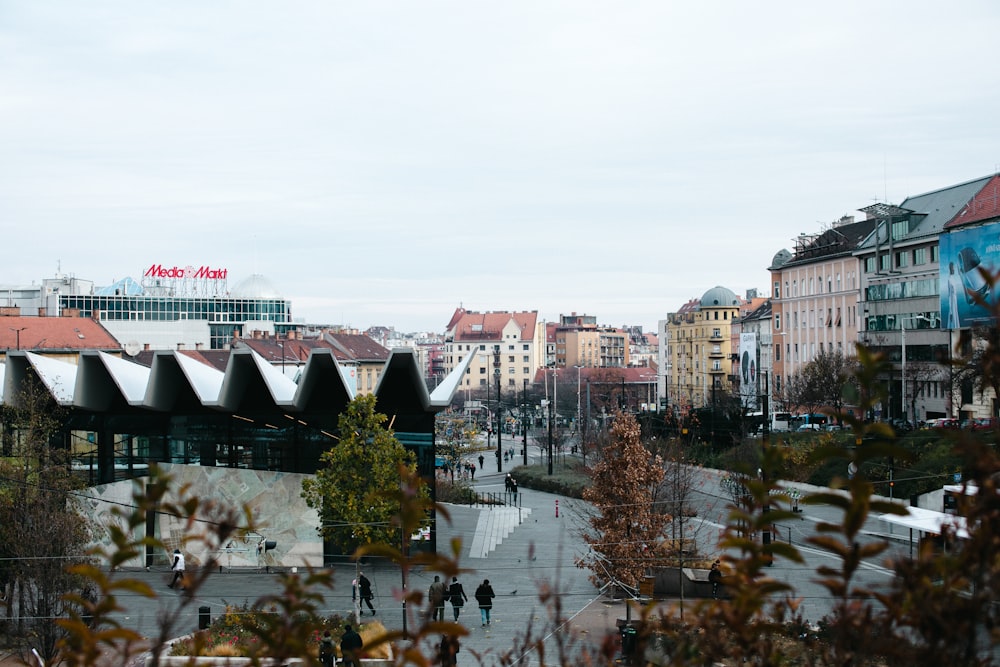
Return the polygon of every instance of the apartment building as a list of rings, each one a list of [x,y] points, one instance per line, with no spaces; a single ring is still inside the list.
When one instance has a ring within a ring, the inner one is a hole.
[[[682,410],[703,406],[712,402],[713,398],[731,389],[732,325],[739,315],[743,301],[733,291],[721,286],[716,286],[707,291],[701,299],[690,301],[658,323],[664,383],[662,396],[666,396],[668,403]]]
[[[627,331],[613,327],[596,325],[596,317],[573,313],[569,315],[561,315],[559,324],[555,329],[555,363],[557,367],[564,368],[578,366],[589,368],[623,368],[629,366],[629,335]]]
[[[899,205],[877,204],[861,209],[877,222],[875,228],[854,253],[860,261],[862,320],[861,339],[869,346],[885,353],[893,365],[892,377],[887,378],[890,396],[888,405],[882,406],[880,416],[918,421],[955,415],[948,369],[941,361],[949,358],[951,346],[949,330],[942,321],[940,284],[942,275],[940,259],[939,238],[945,228],[993,178],[987,177],[907,198]]]
[[[784,250],[776,254],[769,269],[772,281],[773,378],[772,397],[784,408],[784,391],[789,378],[820,353],[839,351],[847,355],[853,354],[860,326],[859,316],[860,260],[853,253],[874,229],[876,221],[870,219],[855,223],[853,217],[845,216],[817,234],[800,234],[795,241],[794,254]]]
[[[496,386],[496,377],[499,372],[501,391],[519,391],[526,380],[531,381],[537,368],[543,366],[546,344],[545,323],[539,323],[537,311],[508,312],[504,311],[478,312],[457,308],[447,327],[442,356],[442,365],[447,375],[470,354],[476,356],[467,369],[460,387],[464,389],[484,389]]]

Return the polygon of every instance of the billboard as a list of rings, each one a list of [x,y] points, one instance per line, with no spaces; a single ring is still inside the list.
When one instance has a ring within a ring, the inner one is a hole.
[[[939,280],[940,308],[943,328],[953,329],[986,323],[992,320],[989,308],[977,302],[980,298],[987,306],[994,303],[998,295],[992,290],[981,274],[981,269],[994,274],[1000,267],[1000,222],[989,225],[943,234],[939,238],[940,275]]]
[[[757,333],[740,333],[739,361],[740,369],[740,396],[742,408],[753,411],[758,409],[760,351]]]

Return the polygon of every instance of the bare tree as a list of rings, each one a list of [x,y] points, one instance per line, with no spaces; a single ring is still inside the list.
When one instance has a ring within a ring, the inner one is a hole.
[[[790,378],[787,384],[786,393],[789,403],[812,413],[822,408],[828,408],[835,416],[841,413],[845,404],[845,396],[851,393],[850,386],[853,382],[853,372],[857,364],[853,358],[847,357],[839,350],[831,352],[822,352]]]
[[[57,655],[57,642],[66,634],[53,620],[67,616],[72,605],[63,598],[69,593],[82,594],[83,579],[66,571],[67,566],[85,561],[84,551],[90,535],[85,517],[73,491],[81,486],[72,474],[69,451],[58,445],[57,433],[62,429],[65,416],[36,379],[29,377],[15,401],[2,407],[6,457],[0,460],[0,476],[5,481],[0,497],[0,560],[3,564],[1,582],[7,605],[7,629],[9,641],[24,653],[34,648],[49,662]]]

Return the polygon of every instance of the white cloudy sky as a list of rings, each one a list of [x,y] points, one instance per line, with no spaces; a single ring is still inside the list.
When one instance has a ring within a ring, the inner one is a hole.
[[[770,257],[800,232],[810,232],[877,199],[892,201],[993,173],[1000,161],[996,53],[1000,5],[990,0],[946,3],[917,0],[887,2],[587,1],[439,2],[11,0],[0,5],[0,217],[3,223],[1,283],[29,283],[61,271],[105,284],[157,264],[228,267],[231,285],[256,272],[267,276],[306,321],[441,331],[457,305],[476,310],[536,310],[547,320],[572,311],[595,315],[601,323],[654,325],[659,318],[714,285],[767,290]]]

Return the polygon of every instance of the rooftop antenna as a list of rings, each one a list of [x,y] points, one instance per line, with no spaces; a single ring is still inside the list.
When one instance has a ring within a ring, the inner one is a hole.
[[[885,152],[883,155],[883,169],[884,191],[884,202],[888,203],[887,186],[887,160]]]

